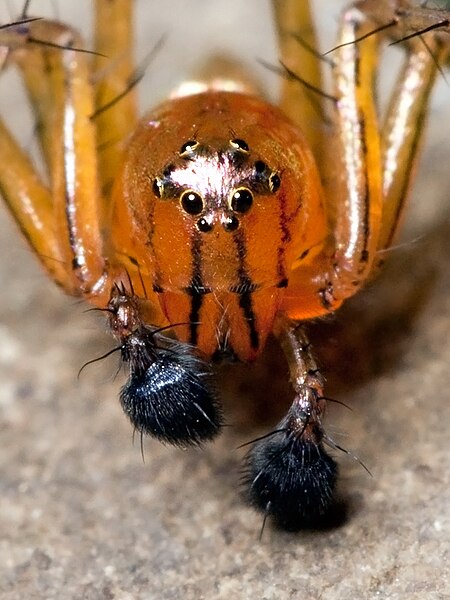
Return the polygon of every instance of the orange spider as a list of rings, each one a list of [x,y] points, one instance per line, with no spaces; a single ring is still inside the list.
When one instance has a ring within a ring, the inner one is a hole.
[[[118,341],[122,358],[129,368],[129,377],[119,396],[124,410],[137,430],[178,446],[202,443],[218,434],[222,418],[210,368],[211,361],[229,357],[248,362],[258,357],[270,333],[275,333],[286,356],[294,393],[293,405],[275,430],[255,443],[247,459],[249,502],[287,529],[317,525],[331,507],[338,468],[323,446],[337,447],[323,430],[324,380],[318,369],[300,322],[335,311],[344,300],[357,292],[378,266],[378,252],[391,244],[410,183],[435,75],[448,56],[449,12],[413,7],[408,0],[365,0],[349,6],[342,15],[337,48],[326,58],[332,69],[334,90],[326,99],[321,98],[320,60],[308,1],[273,0],[274,17],[278,28],[283,81],[280,109],[249,93],[244,85],[225,79],[190,86],[137,121],[132,54],[132,0],[96,0],[95,55],[84,52],[81,37],[71,27],[51,20],[23,17],[0,30],[0,61],[18,66],[37,118],[38,134],[50,181],[47,187],[4,123],[0,121],[0,189],[12,214],[51,277],[69,294],[82,297],[107,312],[111,331]],[[382,127],[378,123],[374,87],[379,47],[392,39],[401,40],[407,54]],[[325,138],[316,110],[324,112],[323,100],[335,135]],[[105,56],[114,66],[105,68]]]

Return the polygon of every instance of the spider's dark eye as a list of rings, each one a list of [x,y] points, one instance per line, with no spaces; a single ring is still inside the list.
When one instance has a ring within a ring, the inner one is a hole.
[[[204,233],[208,233],[209,232],[213,229],[213,225],[210,221],[203,217],[197,221],[196,225],[198,230]]]
[[[160,198],[162,197],[163,189],[163,185],[162,183],[159,179],[155,179],[153,182],[152,186],[153,192],[154,193],[156,197]]]
[[[239,226],[239,220],[233,215],[234,216],[227,217],[225,221],[221,224],[223,224],[223,228],[228,232],[232,232],[236,230]]]
[[[279,189],[281,182],[280,178],[278,174],[275,173],[270,176],[269,182],[270,188],[272,193],[274,193]]]
[[[261,160],[259,160],[255,162],[255,169],[257,173],[264,173],[267,169],[268,168],[265,162]]]
[[[249,151],[249,147],[247,143],[243,140],[238,138],[230,140],[230,142],[231,146],[237,150],[248,153]]]
[[[196,149],[199,144],[197,141],[193,140],[189,140],[182,145],[179,152],[180,156],[191,153],[192,152]]]
[[[251,208],[253,201],[253,194],[249,189],[245,188],[237,188],[233,193],[231,197],[230,205],[232,210],[236,212],[243,213],[247,212]]]
[[[181,204],[186,213],[193,215],[199,215],[203,210],[204,204],[201,195],[197,192],[191,190],[187,190],[182,193],[180,199]]]

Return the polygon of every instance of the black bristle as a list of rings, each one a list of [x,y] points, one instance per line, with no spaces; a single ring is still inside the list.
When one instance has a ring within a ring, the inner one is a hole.
[[[320,527],[333,505],[333,495],[337,477],[337,464],[324,450],[322,446],[297,438],[290,432],[283,431],[257,443],[247,457],[247,471],[245,480],[248,487],[247,496],[248,500],[253,507],[272,517],[278,527],[292,531],[307,528]]]

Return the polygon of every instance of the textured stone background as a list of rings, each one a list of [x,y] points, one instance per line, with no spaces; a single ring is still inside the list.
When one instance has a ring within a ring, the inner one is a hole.
[[[216,443],[201,451],[179,451],[145,439],[145,464],[116,399],[122,376],[113,381],[115,359],[87,369],[77,381],[79,365],[112,347],[101,318],[84,312],[85,307],[58,292],[46,279],[3,209],[0,213],[0,422],[2,451],[0,457],[0,592],[5,600],[49,598],[196,600],[218,598],[286,599],[290,598],[449,599],[449,502],[450,277],[449,146],[449,88],[441,83],[431,120],[429,139],[401,248],[394,250],[384,274],[334,318],[310,328],[329,380],[329,393],[351,406],[353,413],[332,404],[327,427],[338,442],[355,451],[373,473],[372,479],[353,460],[338,456],[341,466],[341,495],[347,508],[345,521],[332,529],[291,535],[266,527],[262,541],[257,541],[262,519],[243,504],[238,493],[242,453],[235,446],[266,430],[283,411],[285,366],[269,353],[262,365],[222,372],[222,385],[230,426]],[[189,71],[197,59],[227,40],[235,56],[271,58],[274,46],[263,1],[170,0],[171,10],[159,2],[142,2],[141,43],[147,50],[161,33],[169,32],[166,44],[148,74],[145,94],[161,97]],[[22,126],[25,143],[32,139],[31,122],[26,121],[8,84],[0,83],[2,113]],[[72,4],[90,3],[59,2],[60,16],[75,20]],[[324,18],[330,2],[317,2],[318,12]],[[35,13],[50,3],[34,1]],[[270,86],[277,82],[262,71]],[[332,30],[335,15],[326,15]],[[279,381],[272,375],[274,367],[280,371]]]

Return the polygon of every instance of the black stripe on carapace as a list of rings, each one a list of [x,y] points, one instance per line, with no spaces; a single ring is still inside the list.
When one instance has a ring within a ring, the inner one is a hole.
[[[234,239],[236,246],[239,261],[238,274],[239,281],[237,285],[238,289],[245,290],[239,294],[239,305],[243,312],[244,317],[249,329],[250,345],[253,350],[258,350],[260,341],[259,338],[259,333],[256,326],[255,315],[253,309],[252,295],[255,284],[249,276],[245,265],[246,255],[247,254],[245,240],[242,231],[238,230],[234,235]]]
[[[203,303],[203,299],[204,295],[198,292],[191,295],[191,308],[189,316],[189,331],[190,343],[194,345],[198,344],[198,335],[199,317],[201,308]]]
[[[202,237],[199,235],[194,233],[191,244],[192,272],[191,281],[188,290],[190,297],[189,331],[190,343],[196,345],[198,341],[198,332],[200,312],[203,302],[205,285],[203,285],[201,263],[202,259],[201,254]]]
[[[278,195],[279,207],[279,224],[281,231],[281,236],[280,243],[277,249],[277,275],[280,281],[287,280],[285,260],[285,251],[286,245],[291,241],[291,233],[288,225],[289,221],[288,215],[286,213],[286,198],[285,194],[282,190]]]
[[[257,350],[259,347],[259,333],[255,325],[255,317],[253,309],[252,296],[252,292],[247,292],[240,295],[239,300],[239,305],[242,310],[247,323],[249,328],[250,343],[253,350]]]
[[[282,289],[280,288],[285,288],[288,286],[288,282],[289,282],[288,278],[285,278],[281,280],[276,284],[276,287]]]

